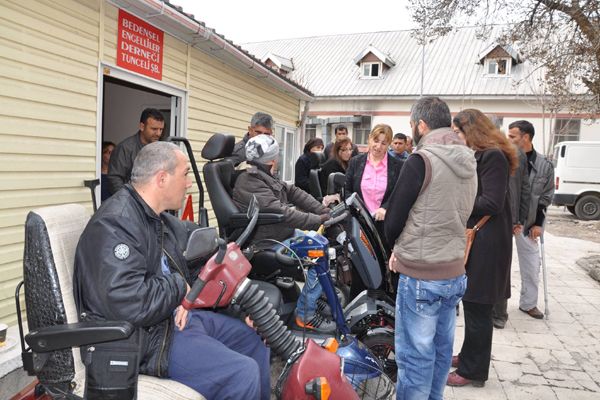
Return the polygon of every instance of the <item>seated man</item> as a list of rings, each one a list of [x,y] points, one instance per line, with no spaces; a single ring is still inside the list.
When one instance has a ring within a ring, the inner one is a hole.
[[[270,374],[269,351],[255,332],[240,321],[208,310],[185,310],[180,304],[193,281],[182,252],[187,240],[187,231],[179,219],[163,211],[180,208],[191,182],[188,176],[189,167],[187,157],[172,143],[156,142],[144,146],[134,161],[130,184],[126,185],[103,204],[85,228],[76,250],[74,280],[74,293],[79,314],[86,320],[127,320],[135,326],[140,337],[140,373],[170,378],[193,388],[209,399],[270,399]]]
[[[316,200],[309,194],[292,184],[288,184],[272,175],[272,168],[276,164],[279,153],[279,147],[277,142],[272,136],[264,135],[257,135],[249,140],[246,146],[246,161],[250,166],[237,178],[233,193],[233,201],[241,211],[246,211],[252,196],[256,196],[261,212],[281,214],[285,216],[285,221],[277,224],[259,226],[256,230],[252,240],[256,242],[265,239],[284,241],[293,235],[295,228],[305,230],[316,230],[325,221],[330,218],[329,209]],[[322,332],[330,332],[335,330],[335,323],[326,319],[316,312],[316,303],[322,291],[315,269],[311,268],[296,308],[298,325]]]

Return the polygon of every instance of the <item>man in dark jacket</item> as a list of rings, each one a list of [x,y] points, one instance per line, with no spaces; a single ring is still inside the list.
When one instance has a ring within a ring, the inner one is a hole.
[[[146,145],[139,153],[133,165],[131,181],[103,204],[87,225],[80,239],[75,256],[74,290],[78,312],[86,320],[126,320],[133,324],[140,336],[140,373],[170,378],[193,388],[208,398],[237,398],[270,399],[269,352],[255,332],[240,321],[211,311],[201,310],[187,311],[179,305],[193,283],[183,254],[188,232],[179,220],[164,211],[180,208],[187,190],[191,185],[187,158],[174,144],[163,142]]]
[[[523,231],[515,234],[516,244],[521,275],[521,291],[519,305],[519,309],[535,319],[543,319],[543,313],[537,308],[540,261],[537,239],[543,234],[543,228],[547,206],[551,204],[554,191],[554,170],[552,164],[541,154],[535,151],[532,142],[535,133],[533,125],[529,121],[521,120],[510,123],[508,137],[511,142],[518,146],[526,153],[528,178],[530,184],[529,209],[526,218],[523,222]]]
[[[273,118],[268,114],[262,112],[258,112],[254,114],[248,127],[248,131],[240,141],[235,144],[232,154],[232,160],[234,161],[234,165],[237,166],[246,160],[245,148],[249,140],[259,134],[272,135]]]
[[[159,110],[152,108],[145,108],[142,113],[140,119],[138,132],[119,143],[113,151],[110,158],[107,179],[109,188],[107,189],[111,195],[115,193],[130,181],[131,173],[134,161],[141,148],[150,143],[158,141],[161,137],[164,129],[164,117]]]

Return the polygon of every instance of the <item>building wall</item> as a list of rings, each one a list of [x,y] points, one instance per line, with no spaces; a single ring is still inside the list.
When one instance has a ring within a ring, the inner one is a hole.
[[[517,120],[524,119],[528,120],[534,125],[536,132],[534,139],[534,146],[540,151],[547,152],[550,145],[550,134],[553,130],[555,121],[549,114],[543,114],[541,105],[537,104],[532,100],[519,99],[493,100],[478,100],[463,98],[447,100],[451,112],[455,114],[461,110],[469,108],[476,108],[487,114],[492,114],[503,119],[501,129],[506,132],[509,124]],[[365,115],[372,115],[372,126],[381,123],[389,124],[395,133],[401,132],[410,135],[410,127],[409,120],[411,107],[416,99],[404,100],[358,100],[321,100],[317,99],[311,104],[310,117],[333,118],[342,116]],[[600,141],[600,121],[582,121],[580,133],[580,140],[591,140]],[[317,126],[317,135],[322,136],[322,128]],[[559,118],[571,118],[566,114],[559,114]]]
[[[67,203],[80,203],[92,212],[90,191],[83,186],[83,179],[95,179],[99,160],[97,116],[98,88],[98,68],[101,62],[116,65],[117,8],[101,0],[27,1],[7,0],[0,2],[0,144],[0,321],[11,324],[16,320],[13,296],[16,284],[22,279],[23,227],[27,212],[38,207]],[[299,100],[292,97],[188,45],[164,32],[163,82],[187,91],[189,99],[187,113],[187,136],[191,140],[197,160],[201,160],[200,152],[204,143],[215,132],[229,132],[241,137],[246,131],[251,115],[258,110],[271,112],[277,122],[293,127],[299,118]]]

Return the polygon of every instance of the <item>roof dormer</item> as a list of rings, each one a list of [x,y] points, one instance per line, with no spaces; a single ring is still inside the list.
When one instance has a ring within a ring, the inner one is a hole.
[[[382,79],[384,71],[395,66],[395,62],[391,57],[375,47],[371,45],[369,45],[354,58],[354,63],[360,66],[361,74],[361,78],[366,79]]]
[[[284,75],[294,70],[293,61],[284,57],[272,53],[268,53],[260,60],[268,66],[277,70]]]
[[[504,77],[510,75],[512,67],[522,62],[522,61],[519,55],[511,46],[507,45],[502,46],[496,43],[493,43],[488,46],[478,55],[479,63],[484,65],[484,75],[491,77]]]

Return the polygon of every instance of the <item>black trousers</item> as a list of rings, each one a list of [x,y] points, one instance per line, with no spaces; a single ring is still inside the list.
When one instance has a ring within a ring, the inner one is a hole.
[[[493,330],[492,313],[494,305],[490,304],[481,304],[469,302],[463,300],[463,304],[465,324],[465,334],[464,341],[459,356],[460,361],[459,366],[456,372],[461,376],[471,380],[486,381],[488,378],[491,354]]]
[[[495,304],[493,308],[493,320],[496,321],[500,321],[505,323],[508,319],[507,306],[507,299],[504,299]]]

